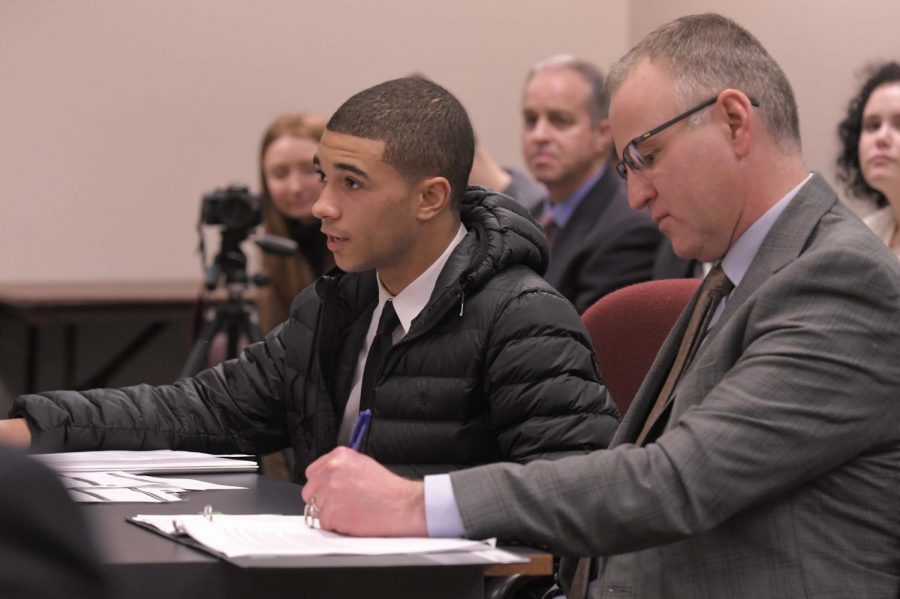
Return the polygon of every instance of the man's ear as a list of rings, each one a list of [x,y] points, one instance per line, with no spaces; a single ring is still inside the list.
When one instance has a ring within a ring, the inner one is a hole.
[[[723,118],[723,127],[736,156],[740,158],[744,157],[749,153],[755,128],[755,119],[753,113],[754,108],[749,98],[744,93],[734,89],[726,89],[718,96],[717,109]]]
[[[613,140],[609,120],[608,118],[602,118],[592,125],[595,132],[595,150],[597,154],[605,156],[609,155]]]
[[[451,186],[446,178],[438,176],[427,178],[418,184],[416,215],[419,220],[427,221],[432,219],[439,214],[448,208],[451,201]]]

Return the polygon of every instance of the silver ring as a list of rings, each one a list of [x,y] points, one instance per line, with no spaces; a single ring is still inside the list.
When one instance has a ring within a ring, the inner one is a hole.
[[[307,526],[311,527],[315,527],[320,513],[320,508],[316,502],[315,496],[312,496],[304,508],[304,520]]]

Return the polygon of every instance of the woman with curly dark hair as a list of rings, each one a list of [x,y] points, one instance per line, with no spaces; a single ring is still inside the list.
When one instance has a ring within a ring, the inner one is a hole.
[[[849,193],[862,197],[867,197],[876,202],[879,209],[864,219],[873,231],[900,257],[900,152],[900,63],[888,62],[870,69],[869,74],[858,94],[850,102],[845,119],[839,125],[838,131],[842,144],[842,151],[838,158],[838,177],[846,186]]]

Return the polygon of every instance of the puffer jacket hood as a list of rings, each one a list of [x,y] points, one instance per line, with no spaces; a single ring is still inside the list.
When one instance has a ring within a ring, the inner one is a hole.
[[[546,238],[532,215],[513,198],[482,187],[470,186],[465,193],[460,213],[463,224],[470,230],[474,229],[479,232],[484,248],[485,261],[473,265],[472,284],[478,284],[504,268],[517,264],[526,266],[541,276],[546,271],[549,261],[549,248]]]
[[[532,215],[513,198],[480,186],[468,186],[460,210],[460,220],[469,232],[448,259],[436,283],[433,295],[414,323],[409,335],[413,338],[426,332],[430,326],[451,309],[464,310],[465,298],[474,294],[499,273],[519,266],[527,268],[540,275],[546,271],[549,259],[549,248],[546,238]],[[361,285],[365,291],[355,286],[349,291],[341,292],[341,281],[347,273],[335,268],[317,283],[318,292],[323,302],[345,306],[338,313],[357,315],[362,305],[369,305],[377,299],[377,285],[374,272],[362,274]],[[338,330],[349,323],[327,323],[328,337],[336,339]],[[327,355],[336,350],[327,340],[323,344]]]
[[[464,309],[465,297],[474,294],[499,273],[518,266],[525,267],[540,275],[546,270],[549,258],[549,247],[543,233],[531,214],[511,197],[482,187],[470,186],[465,193],[460,211],[461,221],[469,233],[450,256],[436,283],[434,294],[418,319],[420,325],[409,333],[419,334],[427,323],[442,315],[453,305],[458,303],[460,312]]]

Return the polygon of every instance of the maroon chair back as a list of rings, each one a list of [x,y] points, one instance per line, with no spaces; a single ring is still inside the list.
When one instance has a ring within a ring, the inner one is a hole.
[[[604,382],[621,413],[624,416],[663,342],[686,305],[701,283],[701,279],[668,279],[639,283],[620,289],[601,298],[586,311],[581,317],[590,335],[597,354]]]

